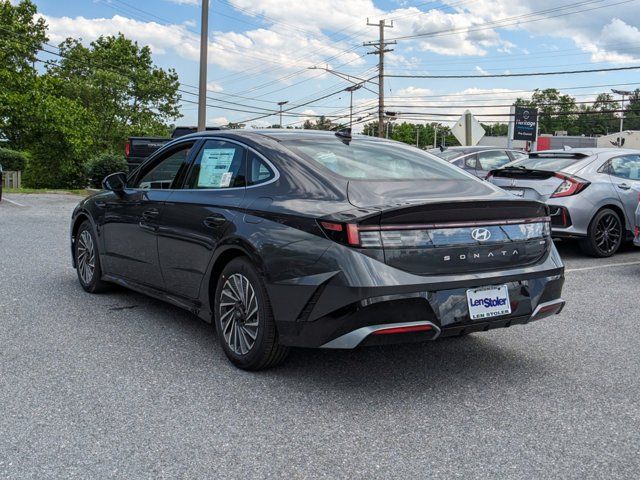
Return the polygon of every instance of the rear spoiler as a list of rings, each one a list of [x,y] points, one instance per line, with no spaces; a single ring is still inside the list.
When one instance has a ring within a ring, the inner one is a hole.
[[[529,153],[529,158],[574,158],[579,159],[588,157],[592,155],[592,153],[578,152],[573,152],[569,150],[565,151],[549,151],[533,152]]]

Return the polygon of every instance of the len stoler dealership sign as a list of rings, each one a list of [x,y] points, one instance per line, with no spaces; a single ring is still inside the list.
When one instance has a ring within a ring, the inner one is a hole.
[[[515,106],[515,115],[513,135],[513,140],[535,141],[537,136],[537,109]]]

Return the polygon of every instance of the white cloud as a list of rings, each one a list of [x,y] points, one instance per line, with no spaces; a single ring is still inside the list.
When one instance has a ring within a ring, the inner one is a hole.
[[[479,73],[481,75],[489,75],[489,72],[488,72],[480,67],[481,66],[476,66],[475,69],[475,71]]]
[[[207,121],[207,125],[210,126],[224,126],[228,124],[229,120],[224,116],[219,116],[217,117],[209,118]]]
[[[201,5],[201,0],[168,0],[169,2],[179,4],[192,5],[196,6],[197,5]]]
[[[223,88],[219,83],[215,82],[208,82],[207,85],[207,90],[213,92],[222,92],[223,90]]]
[[[186,44],[198,42],[195,35],[187,31],[185,27],[180,25],[164,25],[154,22],[142,22],[115,14],[112,18],[95,18],[89,19],[81,16],[77,17],[54,17],[45,15],[44,17],[49,27],[49,37],[53,43],[61,42],[68,37],[80,38],[87,44],[102,35],[114,35],[120,32],[129,38],[137,41],[144,45],[149,45],[154,54],[165,54],[169,48],[177,52]]]

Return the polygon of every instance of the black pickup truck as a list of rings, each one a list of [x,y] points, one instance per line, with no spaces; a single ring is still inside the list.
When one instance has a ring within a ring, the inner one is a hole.
[[[171,137],[129,137],[125,145],[125,155],[130,171],[136,168],[153,153],[167,143],[174,139],[197,131],[197,127],[176,127],[172,133]],[[206,130],[221,130],[223,127],[207,127]]]

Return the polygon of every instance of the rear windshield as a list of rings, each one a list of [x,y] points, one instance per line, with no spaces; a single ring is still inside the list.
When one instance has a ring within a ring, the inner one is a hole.
[[[336,139],[318,139],[310,140],[288,139],[281,141],[283,145],[302,157],[315,162],[343,177],[351,179],[382,180],[423,180],[446,179],[463,179],[470,180],[470,176],[437,157],[413,147],[405,146],[401,144],[369,141],[359,141],[355,139],[348,145]]]
[[[542,170],[556,172],[560,171],[569,166],[579,161],[584,159],[584,157],[554,157],[550,156],[541,158],[535,157],[529,158],[513,162],[505,166],[508,167],[523,167],[532,170]]]

